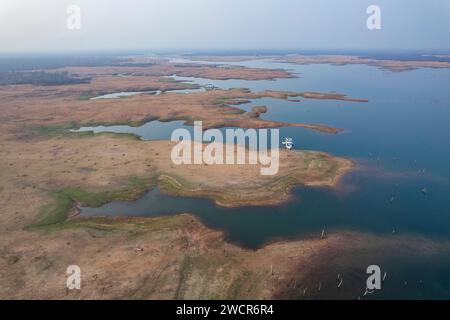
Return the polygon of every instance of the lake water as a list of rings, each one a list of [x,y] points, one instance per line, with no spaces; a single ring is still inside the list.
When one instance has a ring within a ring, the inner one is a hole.
[[[82,127],[76,130],[72,130],[72,132],[88,132],[99,133],[103,132],[116,133],[133,134],[139,137],[143,140],[165,140],[170,139],[171,135],[173,131],[179,128],[184,128],[191,131],[193,127],[183,125],[184,121],[177,121],[163,122],[155,120],[146,123],[138,127],[133,127],[126,125],[99,126],[91,127]]]
[[[129,97],[136,95],[145,94],[159,95],[162,92],[158,90],[159,91],[147,91],[127,92],[118,92],[106,94],[90,98],[90,100],[107,99],[117,99]]]
[[[338,92],[357,98],[369,99],[368,103],[303,99],[299,102],[266,98],[255,100],[248,104],[237,106],[248,111],[254,105],[267,105],[268,111],[262,118],[281,121],[323,124],[344,129],[343,134],[329,135],[301,128],[281,128],[280,137],[293,137],[296,149],[325,151],[336,155],[351,158],[358,163],[359,169],[344,178],[340,187],[333,189],[296,187],[294,200],[281,206],[226,209],[218,207],[206,199],[177,198],[161,194],[157,188],[133,203],[114,202],[99,208],[84,208],[83,213],[89,215],[118,215],[154,216],[184,212],[193,212],[208,226],[225,231],[228,240],[250,248],[257,248],[275,239],[298,238],[318,235],[324,227],[327,231],[346,230],[363,231],[391,237],[395,234],[420,235],[437,241],[450,240],[450,160],[450,70],[424,69],[398,73],[361,65],[336,66],[328,65],[296,65],[257,60],[233,64],[255,67],[284,68],[296,72],[300,78],[263,81],[218,80],[174,76],[178,80],[190,81],[202,85],[210,83],[222,88],[243,87],[256,91],[265,90]],[[390,255],[380,262],[390,275],[389,290],[383,290],[375,297],[388,298],[450,298],[450,250],[445,254],[424,260],[416,255]],[[181,122],[151,122],[139,128],[120,126],[100,128],[94,130],[134,133],[145,139],[169,139],[172,129],[181,126]],[[358,296],[360,282],[354,280],[345,293],[325,292],[321,297],[341,297],[350,298]],[[350,279],[361,279],[359,268],[341,270]]]
[[[143,94],[158,95],[165,93],[163,92],[180,93],[186,93],[203,92],[206,90],[203,88],[197,88],[195,89],[176,89],[163,91],[159,90],[151,91],[139,91],[131,92],[133,91],[127,92],[118,92],[110,93],[90,98],[90,100],[109,99],[118,99],[130,97]]]

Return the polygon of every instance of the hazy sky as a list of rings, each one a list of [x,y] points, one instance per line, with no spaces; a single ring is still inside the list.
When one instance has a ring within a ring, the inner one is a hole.
[[[320,49],[325,48],[342,49],[392,48],[397,49],[417,48],[422,49],[450,49],[450,0],[219,0],[0,0],[0,51],[49,51],[123,49],[268,49]],[[382,30],[369,31],[366,26],[366,8],[373,3],[381,7]],[[66,26],[67,14],[66,9],[71,3],[81,7],[81,30],[68,30]]]

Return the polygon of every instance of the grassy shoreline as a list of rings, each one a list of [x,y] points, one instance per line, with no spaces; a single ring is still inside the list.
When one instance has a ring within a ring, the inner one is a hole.
[[[29,227],[39,229],[66,223],[70,215],[70,211],[80,206],[98,207],[113,201],[132,201],[143,195],[146,192],[154,185],[153,179],[132,177],[126,187],[122,189],[113,191],[91,192],[81,188],[74,188],[70,187],[61,189],[56,191],[50,191],[49,194],[53,199],[53,203],[45,207],[40,214],[41,218]]]

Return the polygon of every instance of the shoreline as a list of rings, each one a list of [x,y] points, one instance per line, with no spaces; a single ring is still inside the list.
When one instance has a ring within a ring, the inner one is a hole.
[[[279,91],[249,92],[243,89],[222,90],[184,95],[171,93],[156,96],[144,95],[113,101],[101,100],[79,100],[79,93],[107,90],[122,91],[127,88],[167,88],[187,85],[166,80],[137,68],[129,77],[110,74],[119,71],[133,72],[131,68],[122,68],[93,68],[83,70],[93,74],[93,83],[86,85],[61,86],[44,88],[28,86],[0,87],[4,100],[1,143],[3,155],[0,163],[4,185],[1,191],[4,198],[4,213],[0,236],[4,242],[0,257],[0,268],[5,285],[0,288],[0,297],[22,298],[95,299],[115,298],[192,299],[209,297],[220,298],[274,298],[283,287],[289,285],[293,274],[304,280],[308,273],[298,269],[319,254],[326,259],[329,245],[339,250],[348,243],[341,235],[330,234],[325,240],[309,239],[269,244],[258,250],[246,250],[226,241],[224,234],[207,227],[194,217],[185,214],[152,218],[82,218],[77,211],[80,205],[98,206],[113,201],[132,201],[156,184],[157,177],[174,177],[169,186],[176,192],[214,193],[209,195],[225,205],[233,203],[261,205],[262,201],[289,200],[295,185],[336,186],[344,175],[354,169],[353,161],[318,152],[282,152],[282,166],[278,177],[266,178],[259,176],[259,167],[236,166],[219,168],[211,166],[174,167],[170,161],[171,142],[165,141],[143,141],[123,135],[112,134],[68,136],[63,133],[71,124],[98,123],[137,123],[150,119],[180,119],[191,122],[199,118],[211,126],[240,124],[243,128],[277,125],[258,118],[264,108],[256,108],[254,113],[246,114],[226,104],[243,98],[272,97],[283,99],[300,94]],[[267,77],[273,70],[257,70],[205,68],[190,71],[191,66],[161,66],[162,72],[172,72],[174,68],[183,68],[187,74],[196,75],[214,72],[216,77],[223,77],[225,73],[247,77]],[[83,267],[83,291],[67,292],[61,282],[61,270],[67,269],[67,263],[74,263]],[[305,98],[362,101],[337,94],[304,93]],[[41,125],[41,131],[32,136],[26,129]],[[291,124],[291,125],[324,128],[319,125]],[[35,222],[42,222],[41,226],[31,227]]]
[[[218,206],[228,208],[237,208],[247,206],[275,206],[283,204],[291,200],[293,196],[292,189],[300,185],[307,187],[321,187],[336,188],[344,176],[354,171],[357,167],[354,161],[348,159],[333,157],[333,160],[341,163],[342,165],[338,167],[335,175],[322,181],[298,182],[291,180],[291,176],[282,177],[282,179],[287,179],[291,181],[284,183],[280,182],[281,186],[271,185],[276,191],[276,197],[269,195],[267,191],[259,190],[252,190],[253,198],[243,194],[235,195],[232,193],[227,193],[223,190],[191,190],[182,183],[172,176],[165,174],[158,176],[157,181],[158,186],[162,192],[172,196],[181,196],[199,198],[206,198],[210,199]]]
[[[378,262],[399,254],[403,257],[416,257],[449,254],[449,241],[442,242],[412,234],[387,236],[345,229],[329,229],[322,240],[319,234],[311,233],[300,238],[274,239],[256,248],[246,248],[237,243],[227,241],[227,235],[222,231],[209,228],[195,215],[184,213],[178,215],[163,217],[108,218],[100,217],[90,218],[76,217],[67,228],[58,230],[71,244],[71,251],[76,250],[79,263],[84,266],[84,292],[67,292],[57,287],[56,276],[50,274],[65,264],[60,261],[33,275],[34,283],[28,283],[28,288],[33,288],[50,276],[49,284],[40,288],[38,296],[56,299],[90,299],[119,298],[127,294],[141,278],[136,273],[151,277],[154,269],[163,276],[153,280],[167,289],[162,292],[153,290],[146,282],[131,297],[145,299],[203,299],[212,293],[224,299],[291,299],[324,298],[335,295],[355,298],[362,293],[359,280],[352,281],[355,270],[347,267],[354,266],[354,260],[346,257],[357,257],[361,266],[367,266],[375,256]],[[28,246],[17,250],[3,252],[5,261],[14,261],[14,268],[6,269],[6,284],[15,291],[0,291],[0,297],[18,298],[35,297],[35,293],[11,282],[16,268],[24,268],[33,256],[28,254],[32,247]],[[67,245],[56,242],[59,236],[46,235],[49,246],[46,254],[39,250],[40,258],[45,260],[48,254],[67,255]],[[25,233],[16,231],[16,238],[21,240],[43,236],[42,233]],[[336,272],[342,272],[345,284],[342,290],[336,292]],[[126,285],[115,290],[104,290],[105,286],[112,285],[117,281]],[[320,280],[323,285],[322,293],[313,290]],[[106,261],[95,259],[98,255],[112,256]],[[402,283],[399,278],[393,279],[390,272],[388,282]],[[110,277],[117,268],[124,271],[114,277]],[[326,273],[329,267],[333,265],[335,272]],[[135,230],[134,236],[130,242],[130,230]],[[177,267],[167,269],[168,263]],[[309,288],[308,295],[304,295],[305,288]],[[148,264],[152,265],[152,271],[148,270]],[[86,238],[86,233],[93,236]],[[166,239],[172,240],[168,245]]]

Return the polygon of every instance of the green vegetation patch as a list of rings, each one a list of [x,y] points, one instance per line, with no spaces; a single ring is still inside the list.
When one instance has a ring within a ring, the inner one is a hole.
[[[225,114],[230,115],[238,115],[246,113],[246,111],[242,109],[237,108],[233,108],[235,109],[232,109],[226,112]]]
[[[54,231],[66,229],[87,228],[96,231],[104,232],[123,231],[129,231],[131,234],[136,235],[142,232],[168,230],[178,229],[187,223],[192,218],[186,214],[179,214],[179,215],[150,218],[106,217],[79,217],[67,220],[62,223],[47,225],[43,229],[50,231]]]
[[[78,100],[83,101],[85,101],[90,100],[90,99],[95,97],[97,95],[89,93],[83,93],[85,94],[81,94],[78,98]]]
[[[32,127],[31,132],[36,136],[40,137],[51,138],[63,136],[66,137],[77,138],[92,137],[100,135],[112,135],[119,138],[125,138],[140,139],[137,135],[130,133],[119,133],[107,132],[95,133],[92,131],[75,132],[70,130],[80,129],[81,125],[76,122],[67,122],[62,124],[46,125],[40,125]],[[136,127],[142,124],[140,123],[130,122],[128,123],[90,123],[83,126],[93,127],[103,125],[103,126],[120,125],[128,125]]]
[[[76,129],[77,127],[77,123],[72,121],[71,122],[67,122],[62,124],[46,125],[41,125],[35,126],[32,128],[34,132],[38,134],[39,135],[52,137],[60,135],[65,133],[72,129]]]
[[[70,211],[74,206],[75,202],[82,206],[94,207],[98,207],[112,201],[132,201],[146,192],[152,184],[151,180],[143,178],[133,177],[125,188],[120,190],[99,192],[91,192],[81,188],[64,188],[57,191],[51,191],[50,194],[54,199],[54,203],[44,208],[41,220],[30,227],[45,227],[58,224],[65,223],[69,216]]]
[[[176,176],[164,174],[159,176],[157,180],[159,186],[161,190],[165,192],[174,196],[185,196],[207,198],[211,198],[218,202],[225,203],[232,203],[241,198],[239,193],[234,193],[230,190],[222,191],[223,190],[203,189],[199,189],[199,186],[188,182],[188,181],[177,176]]]

